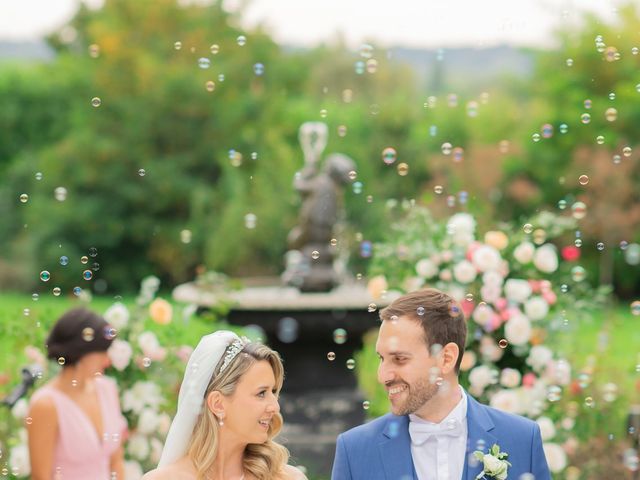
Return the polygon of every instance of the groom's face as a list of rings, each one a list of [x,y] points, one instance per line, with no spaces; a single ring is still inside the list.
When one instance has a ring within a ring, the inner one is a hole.
[[[432,381],[433,373],[437,367],[436,359],[430,355],[424,336],[424,331],[419,323],[407,317],[400,317],[396,320],[384,320],[380,328],[376,348],[380,361],[378,369],[378,380],[387,390],[392,412],[396,415],[405,415],[416,412],[435,396],[439,387]]]

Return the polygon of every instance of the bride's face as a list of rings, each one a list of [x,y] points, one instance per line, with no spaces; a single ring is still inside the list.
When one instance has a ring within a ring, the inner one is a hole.
[[[242,376],[237,385],[234,394],[226,398],[224,425],[221,429],[226,433],[233,433],[240,441],[248,443],[265,443],[268,439],[268,432],[274,417],[280,411],[276,388],[276,382],[273,370],[267,361],[258,361],[250,367],[246,373]]]

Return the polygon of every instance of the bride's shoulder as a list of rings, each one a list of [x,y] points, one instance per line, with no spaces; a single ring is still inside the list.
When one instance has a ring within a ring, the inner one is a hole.
[[[294,466],[290,465],[286,465],[284,469],[284,473],[283,480],[307,480],[307,478],[303,472],[299,469]]]
[[[193,480],[195,477],[185,470],[174,465],[170,465],[163,467],[152,470],[148,472],[143,476],[141,480]]]

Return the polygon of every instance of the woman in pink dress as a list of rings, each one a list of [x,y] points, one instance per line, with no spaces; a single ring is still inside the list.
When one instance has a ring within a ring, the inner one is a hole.
[[[30,405],[28,430],[32,480],[108,480],[124,478],[123,454],[122,443],[127,426],[120,409],[117,388],[114,381],[103,376],[104,369],[110,365],[107,351],[115,335],[115,330],[100,316],[86,309],[73,309],[61,316],[49,334],[46,345],[49,357],[63,366],[62,370],[46,384],[37,390],[32,397]]]

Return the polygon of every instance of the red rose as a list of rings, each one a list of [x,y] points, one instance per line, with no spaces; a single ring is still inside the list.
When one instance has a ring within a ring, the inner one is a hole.
[[[561,251],[562,258],[566,261],[571,262],[577,261],[580,257],[581,253],[579,248],[574,246],[564,246]]]

